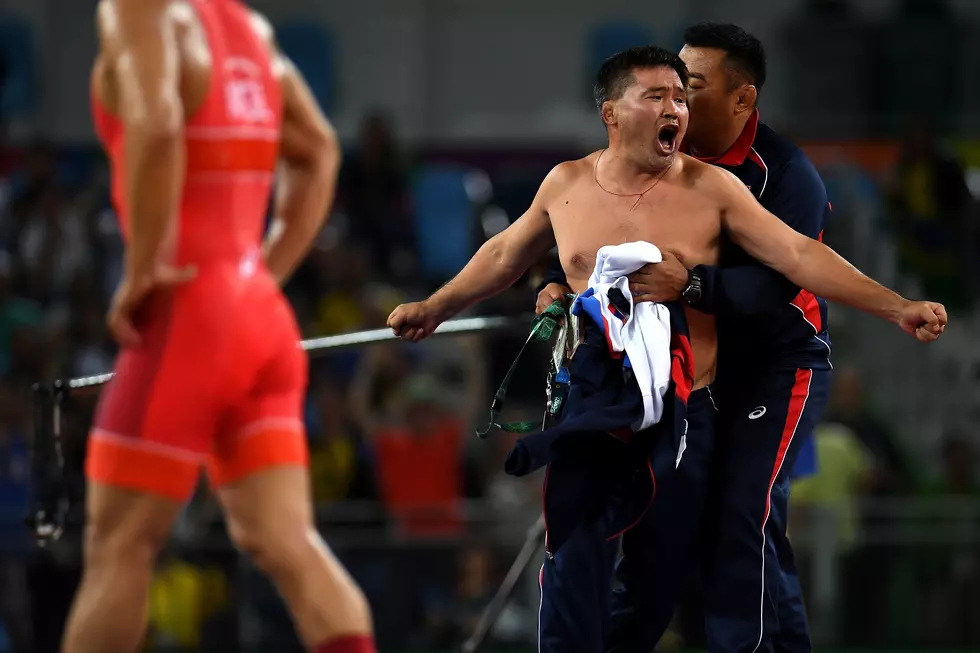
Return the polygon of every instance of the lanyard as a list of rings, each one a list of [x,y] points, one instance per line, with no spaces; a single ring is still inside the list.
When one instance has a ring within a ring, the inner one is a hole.
[[[493,398],[488,422],[485,427],[477,431],[478,438],[485,439],[494,428],[513,433],[527,433],[544,427],[544,421],[548,415],[556,416],[562,407],[569,378],[567,370],[564,366],[567,338],[570,320],[565,300],[557,300],[533,320],[529,335],[510,366]],[[557,330],[558,334],[552,356],[551,367],[547,381],[547,393],[548,403],[546,415],[541,423],[534,421],[522,421],[506,423],[499,423],[498,418],[503,407],[511,380],[528,345],[532,342],[550,342]]]

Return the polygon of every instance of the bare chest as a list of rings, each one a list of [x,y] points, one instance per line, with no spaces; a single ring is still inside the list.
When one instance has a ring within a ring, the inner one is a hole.
[[[653,190],[640,198],[616,196],[605,192],[589,180],[560,197],[549,210],[561,261],[569,280],[587,280],[593,270],[597,253],[600,247],[638,241],[650,242],[662,250],[674,251],[689,267],[696,264],[716,264],[718,257],[720,230],[720,215],[717,206],[691,189],[665,186]]]

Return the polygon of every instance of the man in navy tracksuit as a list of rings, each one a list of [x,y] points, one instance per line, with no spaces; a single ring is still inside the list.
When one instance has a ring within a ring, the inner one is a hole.
[[[703,547],[707,639],[710,653],[809,653],[811,646],[800,589],[785,527],[790,477],[798,456],[812,468],[812,432],[827,404],[831,371],[826,302],[803,291],[729,242],[723,249],[720,265],[686,268],[675,257],[646,268],[631,280],[635,300],[667,301],[683,299],[695,308],[718,316],[719,369],[713,389],[719,409],[711,500]],[[802,151],[760,122],[755,102],[766,76],[765,53],[759,41],[736,26],[705,23],[688,28],[681,56],[690,70],[689,102],[691,121],[684,147],[689,154],[723,167],[735,174],[768,210],[805,235],[820,239],[831,208],[821,179]],[[559,264],[550,268],[538,306],[566,289]],[[630,629],[628,609],[614,614],[612,651],[632,651],[615,629]]]

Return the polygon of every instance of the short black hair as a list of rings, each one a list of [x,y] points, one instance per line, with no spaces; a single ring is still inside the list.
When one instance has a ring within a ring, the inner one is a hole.
[[[594,99],[600,112],[604,102],[621,98],[627,89],[633,82],[633,72],[638,69],[665,67],[673,69],[679,75],[682,86],[686,87],[689,80],[687,67],[677,54],[656,46],[638,46],[622,51],[605,60],[597,73],[593,89]]]
[[[726,53],[726,63],[732,72],[754,86],[760,92],[766,80],[766,52],[760,40],[737,25],[708,22],[702,22],[687,28],[684,33],[684,43],[692,47],[713,48],[720,49]]]

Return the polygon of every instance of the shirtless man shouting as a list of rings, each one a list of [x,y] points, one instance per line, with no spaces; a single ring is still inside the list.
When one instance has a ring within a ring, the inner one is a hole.
[[[639,47],[622,52],[605,61],[597,77],[594,95],[608,134],[608,147],[585,158],[558,164],[544,180],[529,210],[507,229],[488,241],[452,281],[424,301],[398,306],[387,323],[404,340],[417,341],[429,335],[442,322],[479,301],[506,289],[555,244],[570,287],[576,294],[586,290],[600,247],[645,240],[691,264],[717,265],[723,233],[753,257],[814,294],[858,308],[895,323],[921,341],[933,341],[943,333],[947,318],[945,309],[937,303],[909,301],[869,279],[820,242],[803,236],[763,208],[740,180],[727,171],[678,152],[688,124],[687,68],[677,55],[656,47]],[[574,588],[578,596],[598,596],[596,604],[578,600],[558,607],[541,618],[540,650],[590,653],[602,650],[611,569],[595,569],[583,574],[584,558],[565,566],[559,559],[571,544],[557,553],[555,563],[543,569],[543,592],[547,593],[550,574],[553,588]],[[714,316],[685,307],[695,367],[695,392],[710,385],[715,375],[717,346]],[[664,549],[685,552],[693,546],[696,530],[667,523],[654,531],[671,532],[672,544]],[[705,459],[713,437],[708,426],[703,433],[688,432],[684,468],[690,458]],[[644,610],[646,627],[658,631],[673,601],[630,597],[646,606],[659,605],[664,615]],[[667,593],[675,583],[645,579],[633,584],[646,592]],[[658,567],[684,568],[684,560],[658,560]],[[658,491],[656,504],[675,500]],[[606,586],[583,587],[584,581]],[[573,573],[588,578],[572,580]],[[553,596],[542,605],[555,603]]]
[[[608,133],[608,147],[578,160],[561,163],[545,177],[531,206],[514,224],[486,242],[454,279],[424,301],[401,305],[392,312],[387,323],[401,338],[415,342],[429,335],[441,323],[469,307],[508,288],[555,244],[573,292],[585,291],[599,247],[643,240],[680,255],[689,265],[717,263],[722,232],[751,255],[813,293],[865,311],[891,322],[925,343],[939,338],[948,317],[939,303],[910,301],[868,278],[825,245],[798,233],[761,207],[745,186],[730,173],[677,152],[689,122],[686,101],[687,69],[677,55],[656,47],[639,47],[618,54],[603,65],[617,70],[606,89],[597,87],[597,102]],[[714,373],[715,345],[714,318],[692,310],[688,312],[697,370],[697,387],[710,382]]]

